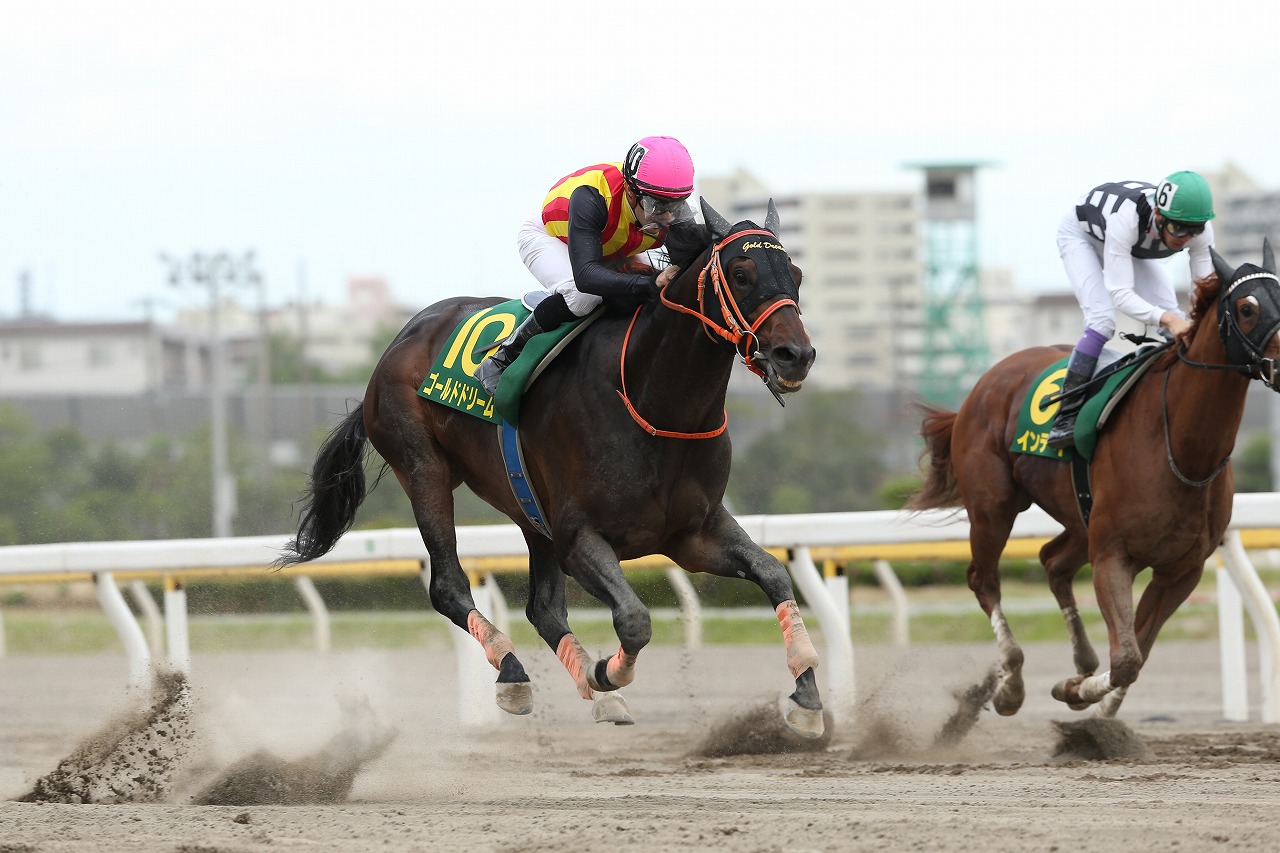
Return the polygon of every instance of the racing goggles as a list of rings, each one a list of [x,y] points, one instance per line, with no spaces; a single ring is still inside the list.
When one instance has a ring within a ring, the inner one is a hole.
[[[639,197],[639,202],[642,209],[650,219],[665,215],[677,215],[686,205],[686,197],[676,198],[659,197],[641,193]]]
[[[1186,222],[1170,219],[1165,219],[1164,227],[1168,234],[1178,238],[1199,236],[1205,229],[1205,223],[1201,222]]]

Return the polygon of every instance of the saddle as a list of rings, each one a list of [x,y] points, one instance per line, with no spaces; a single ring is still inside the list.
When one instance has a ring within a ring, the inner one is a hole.
[[[502,374],[496,393],[492,396],[473,378],[476,369],[486,353],[508,337],[547,294],[540,291],[481,310],[464,318],[448,339],[418,389],[418,395],[497,425],[499,444],[513,494],[530,522],[543,536],[551,536],[542,510],[525,474],[522,446],[517,431],[522,396],[532,383],[567,346],[604,312],[602,307],[582,318],[531,338],[519,356]]]
[[[484,355],[506,338],[531,312],[534,305],[548,294],[539,292],[482,309],[464,318],[448,339],[417,390],[419,395],[494,424],[518,426],[520,405],[523,394],[537,377],[564,348],[602,313],[601,308],[579,320],[565,323],[555,329],[535,336],[527,343],[519,357],[503,373],[494,398],[474,379],[474,373]]]
[[[1154,362],[1154,356],[1173,345],[1170,341],[1152,342],[1146,338],[1138,338],[1147,343],[1103,368],[1085,387],[1088,395],[1077,416],[1073,446],[1055,450],[1047,445],[1048,432],[1058,411],[1054,404],[1060,401],[1061,384],[1066,374],[1069,356],[1057,361],[1040,374],[1020,411],[1018,430],[1010,450],[1070,462],[1074,494],[1082,521],[1088,528],[1093,502],[1090,466],[1099,433],[1114,410]]]
[[[1100,370],[1086,386],[1087,396],[1077,417],[1073,447],[1055,449],[1048,446],[1047,438],[1057,411],[1056,405],[1070,357],[1064,357],[1050,365],[1037,377],[1020,410],[1017,431],[1009,449],[1014,452],[1067,461],[1079,456],[1087,461],[1092,459],[1099,433],[1112,413],[1153,362],[1153,357],[1172,345],[1163,341],[1156,343],[1145,343],[1133,352],[1122,356]]]

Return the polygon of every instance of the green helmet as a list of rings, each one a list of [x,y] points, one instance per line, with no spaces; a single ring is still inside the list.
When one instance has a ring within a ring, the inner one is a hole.
[[[1156,208],[1165,218],[1185,222],[1206,222],[1216,217],[1212,207],[1212,198],[1210,188],[1204,178],[1195,172],[1187,171],[1181,171],[1171,174],[1158,185],[1155,194]]]

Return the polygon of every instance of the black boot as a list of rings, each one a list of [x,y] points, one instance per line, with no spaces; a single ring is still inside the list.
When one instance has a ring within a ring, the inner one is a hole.
[[[1081,393],[1073,397],[1062,401],[1051,430],[1047,439],[1048,446],[1055,449],[1060,449],[1073,445],[1076,420],[1087,394]],[[1062,394],[1066,394],[1080,387],[1091,380],[1097,363],[1097,357],[1083,354],[1077,350],[1072,353],[1068,365],[1067,374],[1063,383]]]
[[[530,339],[545,330],[537,323],[534,315],[530,314],[498,348],[491,356],[483,360],[475,371],[474,378],[484,387],[491,397],[496,393],[501,374],[514,362]]]

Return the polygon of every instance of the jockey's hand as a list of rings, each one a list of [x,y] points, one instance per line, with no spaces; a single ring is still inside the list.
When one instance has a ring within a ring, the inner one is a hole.
[[[655,281],[654,287],[655,293],[659,293],[667,287],[678,275],[680,271],[680,267],[673,265],[669,265],[659,273]]]
[[[1165,311],[1160,319],[1160,325],[1163,330],[1167,330],[1170,336],[1175,337],[1180,336],[1189,329],[1190,325],[1187,320],[1171,312]]]

